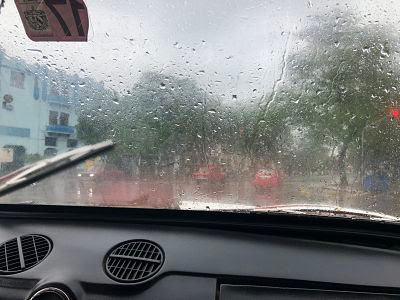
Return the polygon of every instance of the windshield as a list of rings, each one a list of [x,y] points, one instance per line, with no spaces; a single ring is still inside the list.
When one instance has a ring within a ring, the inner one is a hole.
[[[79,12],[80,23],[64,28],[65,41],[34,41],[26,33],[27,26],[45,32],[49,22],[68,18],[69,8],[43,1],[6,1],[0,15],[0,178],[8,178],[20,167],[70,150],[108,140],[115,142],[114,149],[0,198],[1,203],[55,204],[140,207],[177,209],[266,211],[270,207],[307,205],[306,213],[319,206],[339,208],[398,216],[400,173],[400,63],[399,25],[400,9],[391,1],[326,1],[192,0],[116,1],[68,0],[73,13]],[[16,6],[28,3],[27,10],[20,14]],[[50,7],[40,11],[38,2]],[[86,6],[89,19],[84,20]],[[67,40],[79,36],[77,41]]]

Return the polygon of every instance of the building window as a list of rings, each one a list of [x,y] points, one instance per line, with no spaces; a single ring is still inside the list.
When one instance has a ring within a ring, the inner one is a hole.
[[[15,71],[12,70],[11,73],[10,84],[13,88],[14,87],[22,89],[24,88],[25,75],[23,72]]]
[[[78,143],[77,139],[68,139],[67,142],[67,147],[69,148],[73,148],[77,147],[77,143]]]
[[[38,100],[40,96],[39,85],[39,80],[37,75],[35,75],[34,80],[34,85],[33,96],[35,100]]]
[[[53,146],[53,147],[57,146],[57,138],[55,137],[45,137],[45,146]]]
[[[54,111],[49,111],[49,125],[58,125],[58,112]]]
[[[61,112],[63,113],[60,113],[60,125],[67,126],[68,126],[69,120],[69,114],[65,113]]]

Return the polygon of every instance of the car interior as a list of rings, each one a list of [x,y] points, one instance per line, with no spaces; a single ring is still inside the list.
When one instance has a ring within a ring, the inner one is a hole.
[[[182,299],[396,299],[400,296],[398,285],[399,241],[398,226],[376,222],[327,217],[251,214],[224,212],[173,211],[117,208],[8,205],[2,204],[0,216],[1,220],[0,235],[3,242],[0,246],[0,265],[1,269],[0,298],[9,300],[26,299]]]
[[[112,0],[0,0],[0,289],[0,300],[189,300],[400,299],[400,102],[399,98],[400,82],[399,10],[396,1],[262,0]]]

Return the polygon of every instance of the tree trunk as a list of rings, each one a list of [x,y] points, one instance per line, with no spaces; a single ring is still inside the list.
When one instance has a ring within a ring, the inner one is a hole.
[[[342,146],[339,153],[338,158],[338,166],[340,183],[340,187],[344,187],[348,186],[348,183],[346,171],[346,166],[345,162],[348,146],[349,146],[349,142],[347,140]]]

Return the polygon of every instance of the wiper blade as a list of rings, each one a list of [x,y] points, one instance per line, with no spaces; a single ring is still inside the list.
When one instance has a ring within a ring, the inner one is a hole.
[[[62,170],[66,169],[87,159],[109,150],[114,147],[115,144],[111,141],[105,141],[92,145],[84,146],[56,156],[48,159],[41,160],[28,166],[25,166],[13,172],[14,175],[10,178],[9,175],[5,175],[8,177],[5,183],[0,186],[0,197],[22,187],[26,186],[32,183],[40,180]]]
[[[358,209],[349,208],[345,208],[337,206],[321,205],[313,205],[305,204],[303,205],[283,205],[279,206],[263,207],[255,208],[254,211],[275,213],[302,214],[324,216],[343,217],[364,219],[381,221],[400,222],[400,218],[394,216],[376,212],[372,212]]]

